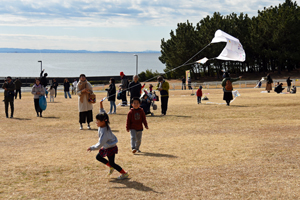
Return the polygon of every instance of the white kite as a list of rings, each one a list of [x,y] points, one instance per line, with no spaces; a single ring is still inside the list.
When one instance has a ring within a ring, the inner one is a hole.
[[[244,62],[246,58],[246,55],[242,45],[238,39],[226,33],[221,30],[217,30],[215,33],[215,37],[212,39],[211,43],[227,42],[225,43],[227,43],[225,47],[221,53],[216,59],[224,60],[228,60]],[[204,64],[208,60],[210,59],[204,58],[195,62],[198,63]]]
[[[226,42],[227,43],[225,47],[221,53],[217,58],[217,59],[224,60],[230,60],[244,62],[246,58],[246,55],[242,45],[238,39],[220,30],[218,30],[215,32],[215,36],[211,42],[212,43]]]

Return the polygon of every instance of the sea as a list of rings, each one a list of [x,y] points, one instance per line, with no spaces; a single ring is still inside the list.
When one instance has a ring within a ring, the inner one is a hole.
[[[41,65],[49,77],[76,77],[82,74],[86,74],[86,76],[118,76],[122,70],[126,75],[132,75],[136,74],[136,65],[139,73],[148,69],[162,73],[166,66],[159,61],[160,53],[138,53],[135,57],[133,53],[0,53],[0,77],[4,77],[8,76],[15,77],[38,77],[41,70]],[[138,60],[137,66],[136,64],[136,60]]]

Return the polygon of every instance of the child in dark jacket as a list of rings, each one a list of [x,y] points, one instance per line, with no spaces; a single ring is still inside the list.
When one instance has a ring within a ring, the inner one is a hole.
[[[131,141],[132,153],[134,154],[137,152],[142,152],[139,150],[141,143],[143,127],[143,123],[146,129],[148,129],[148,125],[147,123],[146,116],[142,108],[140,108],[140,99],[137,97],[136,97],[132,99],[132,104],[131,102],[132,107],[127,116],[127,120],[126,127],[127,132],[131,131],[130,132],[131,136]]]
[[[196,95],[197,95],[197,102],[198,104],[201,103],[202,93],[202,86],[199,86],[199,90],[198,88]]]

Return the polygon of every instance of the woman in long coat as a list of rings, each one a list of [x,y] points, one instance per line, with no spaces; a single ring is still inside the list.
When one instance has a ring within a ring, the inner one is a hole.
[[[88,123],[87,128],[90,129],[91,129],[90,124],[93,120],[93,116],[92,109],[93,111],[93,106],[92,104],[88,102],[89,97],[90,96],[88,95],[93,93],[93,89],[91,84],[86,80],[86,76],[83,74],[81,74],[76,89],[78,97],[79,118],[80,128],[81,131],[83,129],[82,124],[87,122]]]
[[[267,74],[266,81],[267,81],[266,85],[266,89],[268,92],[269,94],[272,89],[272,85],[273,81],[270,75],[271,74]]]
[[[227,104],[228,107],[230,105],[230,101],[233,100],[232,89],[233,91],[232,82],[234,82],[240,80],[242,77],[241,76],[237,78],[232,78],[230,77],[228,72],[225,72],[223,76],[222,84],[223,88],[224,95],[223,96],[223,100],[225,100]]]

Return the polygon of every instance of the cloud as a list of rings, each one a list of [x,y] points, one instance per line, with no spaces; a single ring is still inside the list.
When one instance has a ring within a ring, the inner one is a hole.
[[[229,14],[233,12],[238,13],[243,12],[252,16],[256,14],[258,10],[266,6],[277,5],[282,1],[267,0],[257,1],[227,0],[223,1],[219,0],[210,0],[209,3],[204,0],[194,1],[196,0],[179,0],[175,2],[170,0],[153,0],[155,1],[137,0],[64,0],[60,1],[56,0],[41,1],[31,0],[5,0],[0,2],[0,25],[9,25],[22,26],[26,25],[49,26],[84,26],[107,27],[146,25],[163,26],[174,24],[188,20],[196,22],[200,21],[204,17],[210,15],[214,12],[219,12],[224,15]],[[6,16],[11,20],[5,20]]]

